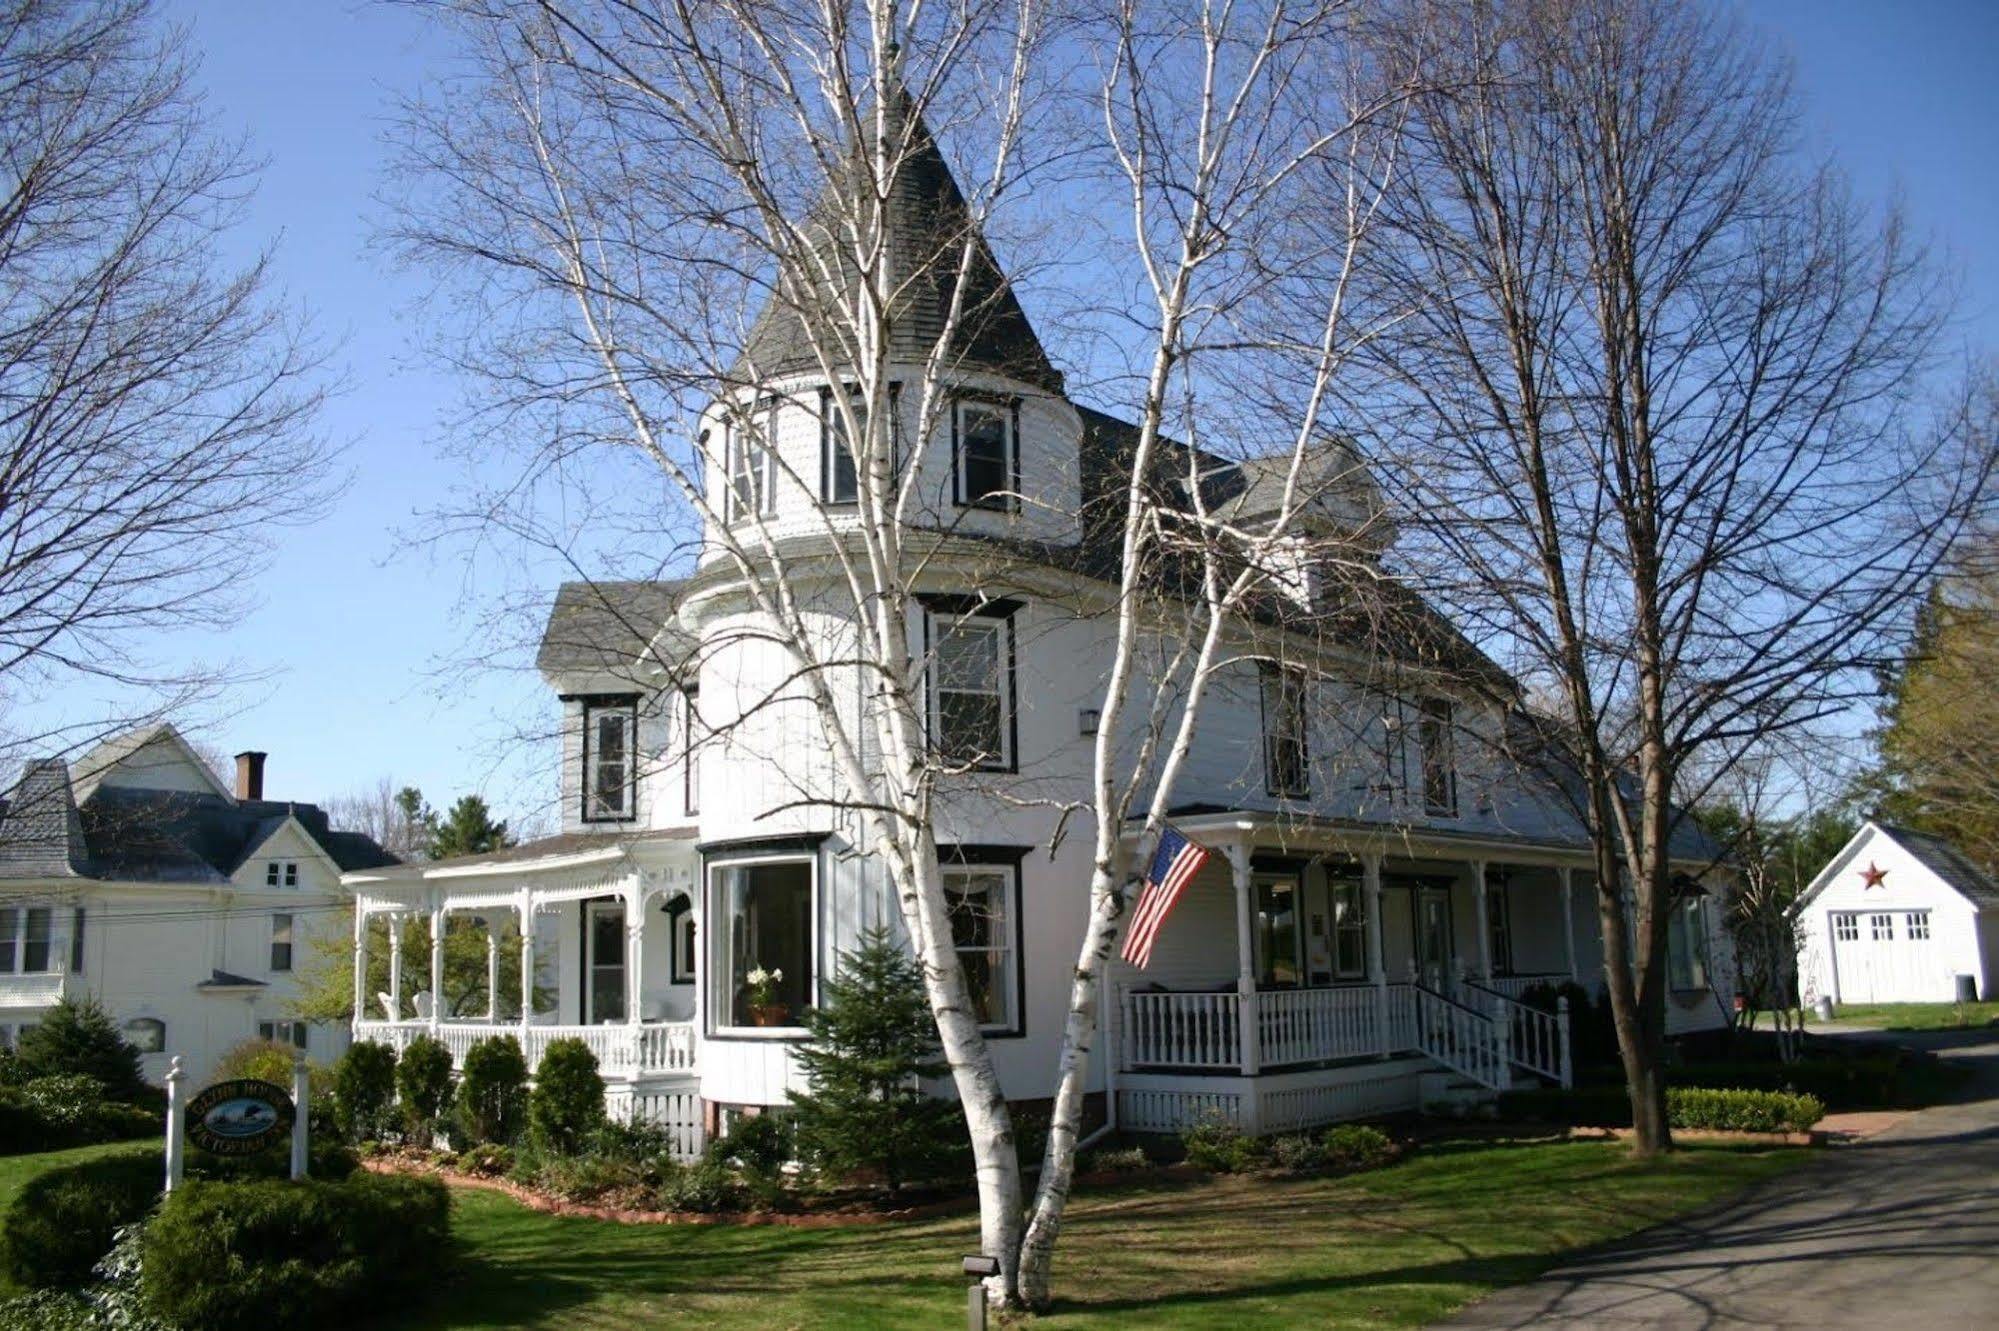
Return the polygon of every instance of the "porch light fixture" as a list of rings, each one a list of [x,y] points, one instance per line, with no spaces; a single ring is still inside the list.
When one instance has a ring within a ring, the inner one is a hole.
[[[1101,710],[1096,708],[1081,708],[1078,713],[1078,732],[1080,737],[1088,738],[1098,735],[1101,719]]]

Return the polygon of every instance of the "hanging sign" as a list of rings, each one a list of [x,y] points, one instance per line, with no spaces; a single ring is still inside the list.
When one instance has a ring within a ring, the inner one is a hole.
[[[233,1079],[212,1084],[191,1099],[185,1111],[186,1136],[196,1147],[216,1155],[241,1156],[259,1153],[287,1137],[295,1119],[294,1101],[280,1086],[258,1079]]]

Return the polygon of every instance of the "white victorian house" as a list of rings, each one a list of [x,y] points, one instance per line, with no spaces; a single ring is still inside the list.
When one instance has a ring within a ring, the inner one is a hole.
[[[1969,977],[1975,995],[1988,1000],[1999,995],[1999,884],[1948,842],[1928,834],[1869,821],[1813,879],[1792,909],[1798,921],[1800,991],[1806,1005],[1823,999],[1853,1004],[1954,1001],[1961,976]]]
[[[306,1023],[293,1016],[303,969],[316,939],[343,937],[348,927],[342,873],[387,863],[390,857],[367,836],[333,830],[315,805],[264,798],[264,753],[238,754],[236,789],[224,785],[169,724],[160,724],[112,739],[70,763],[53,758],[30,763],[0,806],[0,1044],[8,1044],[62,998],[95,997],[141,1051],[147,1077],[162,1079],[170,1055],[180,1055],[198,1085],[228,1048],[259,1036],[297,1045],[317,1061],[330,1061],[345,1049],[350,1033],[338,1023]]]
[[[1567,1076],[1555,1017],[1511,1001],[1537,980],[1596,982],[1602,963],[1587,838],[1557,786],[1493,755],[1512,719],[1436,670],[1437,648],[1476,656],[1459,635],[1417,606],[1404,657],[1369,638],[1292,634],[1270,661],[1247,649],[1217,682],[1175,797],[1174,824],[1215,854],[1166,924],[1145,972],[1114,966],[1108,1028],[1089,1076],[1092,1114],[1134,1129],[1175,1130],[1213,1112],[1266,1132],[1408,1107],[1429,1093]],[[357,1037],[395,1041],[432,1030],[459,1052],[496,1028],[518,1032],[532,1060],[554,1035],[580,1034],[596,1051],[619,1104],[675,1125],[689,1142],[727,1110],[781,1105],[797,1085],[798,1016],[869,927],[894,924],[898,912],[853,811],[843,808],[815,711],[785,694],[791,667],[714,540],[682,580],[564,585],[551,612],[537,663],[562,714],[561,834],[495,855],[347,874],[364,918],[473,916],[523,950],[525,1003],[495,998],[487,1020],[391,1012],[365,981],[370,931],[357,930]],[[1096,711],[1112,651],[1102,608],[1116,561],[1091,513],[1122,490],[1135,427],[1071,400],[995,263],[967,305],[984,311],[955,350],[955,400],[927,438],[905,393],[895,429],[925,452],[907,520],[936,534],[913,643],[935,747],[980,759],[946,778],[936,826],[960,948],[1008,1099],[1035,1103],[1051,1096],[1068,987],[1087,908],[1089,838],[1062,832],[1061,804],[1087,798]],[[729,441],[707,491],[728,497],[727,521],[760,523],[802,570],[838,529],[855,483],[834,392],[799,339],[796,317],[773,307],[754,326],[745,360],[760,368],[756,433],[730,432],[739,412],[711,411],[707,437]],[[1732,993],[1726,941],[1712,897],[1690,892],[1673,917],[1671,1032],[1722,1024]],[[941,155],[923,140],[888,204],[899,245],[921,248],[928,210],[959,197]],[[1207,475],[1238,523],[1258,520],[1260,468],[1213,458]],[[914,295],[893,326],[911,379],[943,316]],[[853,632],[852,614],[827,597],[810,604],[831,639]],[[1684,869],[1699,873],[1712,852],[1687,825]],[[779,973],[770,1002],[755,1003],[748,975]],[[396,956],[394,967],[433,966],[442,959]]]

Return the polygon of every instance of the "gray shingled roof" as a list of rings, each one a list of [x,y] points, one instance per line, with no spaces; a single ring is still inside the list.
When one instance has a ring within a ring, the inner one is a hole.
[[[1882,830],[1947,884],[1981,909],[1999,907],[1999,885],[1952,844],[1942,838],[1910,829],[1882,824]]]
[[[53,759],[30,762],[0,810],[0,880],[19,881],[69,877],[111,881],[221,884],[288,819],[294,819],[343,871],[392,865],[396,859],[364,834],[333,831],[326,814],[315,805],[272,800],[241,801],[211,793],[99,786],[79,806],[73,797],[65,763]]]
[[[650,649],[663,667],[674,668],[694,649],[693,639],[672,625],[684,580],[647,581],[574,581],[561,584],[547,621],[535,664],[545,674],[631,671]]]
[[[897,363],[922,363],[946,328],[959,260],[968,241],[973,246],[959,325],[950,349],[951,367],[985,369],[1058,394],[1063,380],[1052,364],[986,240],[969,217],[964,196],[921,115],[911,117],[907,144],[885,207],[891,279],[900,295],[890,314],[890,355]],[[805,302],[776,289],[748,335],[735,376],[751,384],[819,367],[799,311]],[[856,199],[867,196],[865,181],[861,188],[843,192],[844,207],[829,194],[809,214],[804,230],[823,254],[845,256],[836,239]],[[841,256],[830,263],[850,285],[859,281],[851,260]],[[815,304],[838,305],[842,293],[825,291],[812,298]]]

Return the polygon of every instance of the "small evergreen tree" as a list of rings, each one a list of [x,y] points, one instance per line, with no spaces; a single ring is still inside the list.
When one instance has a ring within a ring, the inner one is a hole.
[[[396,1068],[396,1082],[404,1119],[412,1134],[427,1143],[432,1140],[438,1121],[449,1108],[453,1091],[451,1054],[443,1043],[428,1036],[418,1036],[404,1050]]]
[[[963,1121],[954,1104],[924,1092],[918,1081],[946,1075],[947,1069],[917,962],[882,930],[868,932],[860,947],[844,956],[838,975],[825,985],[825,1003],[803,1017],[812,1039],[795,1052],[810,1090],[791,1094],[797,1145],[802,1158],[834,1175],[876,1174],[894,1195],[908,1182],[937,1176],[965,1146]]]
[[[39,1024],[22,1031],[17,1043],[18,1073],[22,1081],[62,1075],[86,1075],[103,1084],[107,1096],[128,1103],[146,1097],[148,1088],[141,1069],[141,1053],[125,1039],[94,997],[72,1000],[65,997],[49,1009]]]
[[[368,1041],[352,1044],[335,1066],[333,1091],[337,1121],[344,1136],[355,1142],[378,1139],[389,1126],[392,1118],[397,1055],[388,1046]]]
[[[529,1098],[529,1114],[536,1146],[564,1155],[576,1153],[587,1136],[606,1122],[605,1089],[596,1059],[582,1039],[562,1038],[549,1041],[536,1071],[535,1084]]]
[[[475,793],[460,797],[437,826],[430,842],[431,857],[438,860],[505,849],[515,843],[505,820],[495,822],[485,801]]]
[[[466,1054],[457,1091],[458,1116],[467,1136],[478,1142],[510,1144],[520,1135],[527,1112],[527,1065],[519,1042],[513,1035],[499,1035],[474,1042]]]

